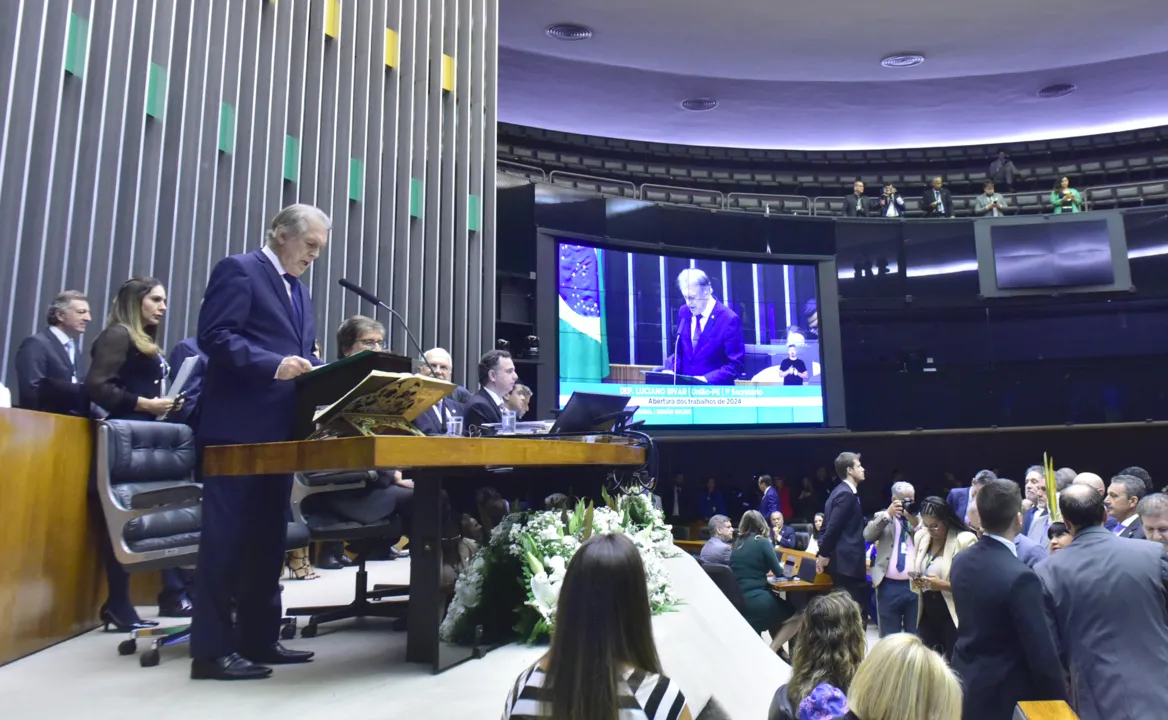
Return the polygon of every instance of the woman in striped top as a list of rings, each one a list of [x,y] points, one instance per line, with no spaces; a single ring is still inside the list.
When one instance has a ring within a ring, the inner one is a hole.
[[[679,686],[663,675],[653,639],[645,572],[637,549],[625,535],[616,533],[593,536],[580,547],[568,565],[560,592],[550,650],[536,664],[522,672],[508,695],[502,720],[692,720]]]

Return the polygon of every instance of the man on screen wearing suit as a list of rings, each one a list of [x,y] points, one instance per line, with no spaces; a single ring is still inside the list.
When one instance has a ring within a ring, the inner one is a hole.
[[[473,395],[464,407],[464,433],[471,434],[471,428],[490,423],[499,423],[502,419],[501,414],[504,407],[504,398],[515,386],[517,379],[514,363],[509,352],[501,350],[491,350],[483,355],[478,366],[478,374],[481,387],[479,391]]]
[[[331,226],[328,216],[316,207],[299,204],[284,208],[272,219],[265,248],[219,260],[211,274],[198,319],[198,347],[208,356],[199,406],[198,445],[205,446],[291,441],[296,395],[292,380],[322,363],[314,356],[315,326],[311,297],[299,278],[326,247]],[[192,678],[229,680],[267,678],[273,673],[267,665],[308,662],[314,653],[287,650],[278,641],[282,613],[279,586],[285,548],[288,509],[292,478],[283,474],[228,477],[204,476],[201,535],[196,574],[196,598],[191,640]]]
[[[864,529],[865,525],[860,501],[858,497],[858,484],[865,480],[865,472],[860,461],[860,455],[852,452],[842,452],[835,461],[835,469],[841,481],[832,491],[825,506],[825,518],[820,536],[816,568],[818,573],[826,572],[831,576],[834,586],[847,592],[860,607],[865,619],[870,599],[866,577]]]
[[[1163,717],[1168,704],[1168,687],[1163,677],[1168,661],[1168,559],[1161,544],[1145,540],[1121,539],[1101,526],[1106,515],[1103,497],[1090,487],[1074,483],[1058,498],[1063,521],[1075,539],[1035,568],[1044,588],[1046,609],[1053,622],[1056,639],[1070,674],[1071,704],[1082,720],[1143,720]]]
[[[678,275],[677,283],[686,303],[679,308],[675,344],[676,352],[666,364],[670,371],[697,378],[711,385],[732,385],[742,371],[745,351],[740,320],[736,313],[713,297],[711,281],[706,273],[700,269],[687,268]]]
[[[88,417],[90,404],[81,381],[84,377],[84,358],[77,345],[91,318],[89,304],[85,295],[78,291],[64,291],[55,297],[47,313],[47,328],[25,339],[19,347],[15,361],[18,386],[18,408],[61,414]]]
[[[986,720],[1010,720],[1019,701],[1066,700],[1062,666],[1049,622],[1043,610],[1043,589],[1037,575],[1018,558],[1015,537],[1021,529],[1021,496],[1018,486],[1011,480],[995,479],[978,488],[975,501],[983,535],[977,543],[955,556],[949,575],[958,623],[958,634],[951,665],[964,682],[963,718]]]

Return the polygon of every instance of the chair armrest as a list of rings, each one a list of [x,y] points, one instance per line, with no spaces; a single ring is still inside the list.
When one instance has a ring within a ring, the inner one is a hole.
[[[176,484],[153,488],[131,493],[128,504],[130,509],[137,510],[156,508],[170,505],[191,503],[201,501],[202,489],[201,484],[186,482],[174,483]],[[153,485],[162,485],[162,483],[149,483]]]

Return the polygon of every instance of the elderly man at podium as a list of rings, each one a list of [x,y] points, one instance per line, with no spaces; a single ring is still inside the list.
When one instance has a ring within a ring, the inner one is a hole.
[[[314,356],[315,328],[311,297],[299,278],[326,247],[332,223],[319,208],[298,204],[285,207],[272,220],[264,248],[220,260],[211,273],[198,320],[198,345],[208,357],[196,431],[199,447],[292,440],[295,398],[292,380],[322,362]],[[286,539],[286,519],[292,476],[204,477],[201,536],[195,586],[198,599],[193,616],[191,647],[191,678],[230,680],[266,678],[272,674],[269,665],[308,662],[313,653],[287,650],[278,643],[281,613],[279,584]]]

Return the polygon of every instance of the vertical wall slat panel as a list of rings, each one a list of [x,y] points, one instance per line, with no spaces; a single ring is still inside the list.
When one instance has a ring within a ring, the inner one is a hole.
[[[210,268],[226,254],[257,248],[272,214],[289,202],[313,203],[329,213],[334,227],[329,248],[307,276],[326,356],[336,355],[331,336],[344,317],[359,312],[384,321],[392,351],[415,356],[401,324],[338,289],[336,279],[349,276],[388,300],[424,344],[451,349],[456,380],[473,385],[477,357],[493,343],[494,285],[494,121],[497,0],[340,0],[332,37],[326,34],[326,0],[49,0],[0,3],[0,214],[11,226],[0,238],[0,265],[10,283],[0,290],[0,381],[13,386],[12,359],[20,340],[41,327],[46,301],[65,288],[89,293],[95,316],[89,335],[99,333],[112,294],[131,273],[160,276],[171,295],[164,347],[192,334]],[[467,222],[477,194],[483,222]],[[444,61],[454,61],[452,85]]]

